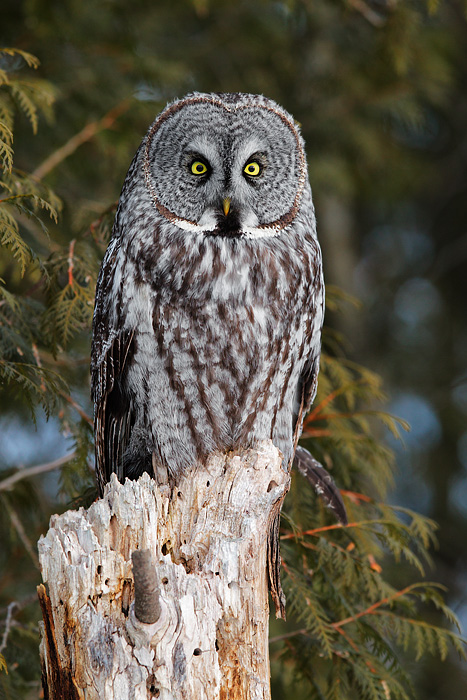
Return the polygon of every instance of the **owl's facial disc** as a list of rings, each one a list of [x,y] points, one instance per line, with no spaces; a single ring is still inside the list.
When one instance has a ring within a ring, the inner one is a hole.
[[[196,96],[174,104],[156,120],[148,135],[145,153],[145,170],[146,184],[160,213],[181,228],[201,234],[256,237],[276,235],[295,218],[306,177],[306,163],[300,138],[291,119],[275,103],[262,98],[263,102],[252,104],[253,96],[246,96],[235,108],[213,96]]]
[[[195,222],[199,233],[232,237],[244,236],[246,227],[258,226],[258,220],[248,200],[243,201],[241,189],[236,185],[235,180],[237,165],[229,153],[219,154],[210,144],[198,139],[195,144],[189,144],[188,153],[186,160],[190,173],[196,177],[205,200],[205,208],[200,218]],[[265,167],[265,160],[262,154],[256,154],[244,164],[242,173],[247,182],[251,183],[260,177]]]

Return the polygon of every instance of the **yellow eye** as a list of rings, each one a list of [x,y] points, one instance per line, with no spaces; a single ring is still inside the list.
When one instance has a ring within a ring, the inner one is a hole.
[[[202,175],[206,173],[208,169],[205,163],[201,162],[203,161],[195,160],[191,165],[191,172],[196,175]]]
[[[259,175],[261,171],[261,167],[259,163],[255,161],[249,161],[244,168],[244,173],[249,176],[254,177],[258,176]]]

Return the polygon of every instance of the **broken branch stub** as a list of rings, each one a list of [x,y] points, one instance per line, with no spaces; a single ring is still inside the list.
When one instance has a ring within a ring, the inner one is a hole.
[[[267,545],[269,529],[289,487],[290,475],[282,470],[280,452],[268,441],[253,449],[237,454],[211,456],[206,467],[190,471],[171,491],[165,483],[159,487],[146,473],[138,480],[120,484],[114,476],[103,497],[86,510],[72,511],[52,518],[48,534],[39,541],[39,552],[44,582],[48,583],[49,595],[43,606],[46,633],[40,643],[47,698],[55,700],[64,696],[61,688],[73,688],[74,697],[89,700],[167,699],[200,700],[269,700]]]
[[[154,624],[160,616],[159,589],[157,583],[157,576],[150,550],[137,550],[132,553],[133,574],[135,594],[134,610],[136,618],[141,622],[148,624]]]

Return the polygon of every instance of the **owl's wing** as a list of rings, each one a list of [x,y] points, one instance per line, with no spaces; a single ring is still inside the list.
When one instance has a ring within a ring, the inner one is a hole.
[[[134,421],[134,415],[132,410],[131,401],[125,389],[125,378],[134,348],[134,331],[125,331],[116,335],[103,356],[98,363],[93,363],[92,372],[92,392],[94,403],[94,423],[96,458],[96,473],[99,492],[102,496],[105,484],[109,481],[111,473],[115,472],[120,481],[124,476],[122,462],[122,456],[128,443]]]
[[[296,449],[302,430],[303,421],[306,414],[309,410],[312,402],[316,393],[319,368],[319,355],[312,355],[307,360],[302,371],[297,389],[297,409],[293,418],[294,430],[293,437],[294,449]]]
[[[96,464],[96,474],[99,493],[103,494],[104,486],[110,479],[111,474],[115,472],[119,480],[123,480],[122,456],[128,443],[134,419],[130,395],[125,390],[127,373],[133,357],[135,345],[134,330],[125,330],[125,322],[121,301],[124,275],[120,263],[123,257],[119,237],[114,235],[104,257],[97,281],[91,356],[91,392],[94,403],[94,421]]]
[[[341,524],[346,525],[348,521],[345,507],[339,490],[331,476],[321,464],[304,448],[297,445],[302,429],[303,418],[310,407],[316,392],[319,364],[319,357],[312,357],[306,364],[300,381],[299,390],[300,403],[295,423],[294,436],[294,445],[296,446],[293,464],[298,470],[311,484],[326,506],[332,510]]]

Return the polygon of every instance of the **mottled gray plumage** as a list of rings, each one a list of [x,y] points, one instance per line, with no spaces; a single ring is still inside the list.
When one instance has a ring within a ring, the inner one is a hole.
[[[122,190],[111,241],[103,261],[97,285],[92,352],[92,389],[95,406],[96,469],[100,493],[112,473],[135,478],[145,471],[157,476],[165,471],[172,480],[216,450],[227,450],[254,445],[256,441],[270,438],[284,455],[284,469],[291,466],[304,416],[316,392],[324,302],[322,267],[303,141],[293,118],[273,101],[253,94],[192,94],[169,105],[154,122],[133,159]]]

